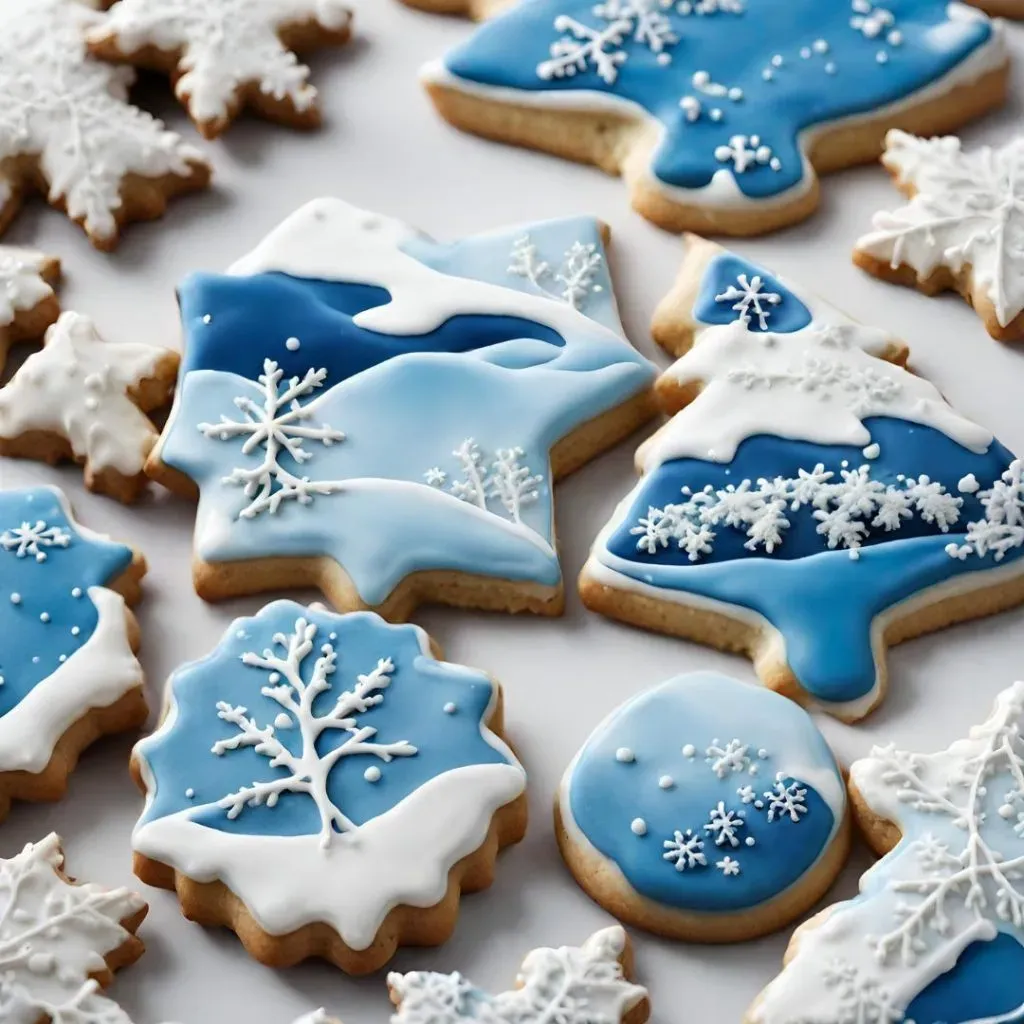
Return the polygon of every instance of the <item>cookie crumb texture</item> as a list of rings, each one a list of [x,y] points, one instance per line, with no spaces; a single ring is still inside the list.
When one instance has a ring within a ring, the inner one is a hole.
[[[88,32],[89,51],[96,57],[168,73],[175,82],[175,91],[202,134],[209,139],[220,135],[244,106],[269,119],[302,128],[313,128],[321,123],[316,90],[309,82],[310,69],[295,56],[322,46],[342,44],[349,39],[351,12],[340,0],[116,0],[104,19]]]
[[[849,846],[849,820],[844,780],[831,752],[806,711],[777,694],[711,672],[677,677],[625,703],[597,728],[565,772],[556,807],[556,833],[562,854],[581,887],[605,908],[630,924],[672,937],[691,941],[738,942],[782,928],[813,905],[832,883],[846,859]],[[618,756],[624,748],[633,754],[628,760]]]
[[[655,318],[655,336],[682,357],[658,380],[657,392],[671,420],[637,450],[642,478],[602,530],[581,575],[580,591],[587,606],[615,618],[749,655],[763,681],[773,689],[851,721],[866,715],[885,696],[885,647],[953,623],[1001,611],[1024,600],[1024,464],[981,426],[956,413],[931,383],[898,365],[906,351],[885,332],[856,323],[755,265],[704,241],[691,239],[679,280]]]
[[[176,403],[146,470],[159,482],[199,500],[194,546],[196,590],[207,600],[294,586],[319,586],[340,610],[374,609],[389,619],[405,619],[420,601],[559,615],[564,599],[553,525],[553,483],[612,445],[654,414],[653,367],[622,337],[606,263],[602,225],[589,218],[566,219],[497,232],[449,244],[436,243],[398,221],[325,198],[302,207],[224,275],[193,274],[179,290],[186,345]]]
[[[0,12],[0,233],[11,223],[27,193],[38,191],[84,229],[95,247],[106,250],[116,247],[120,227],[129,222],[160,217],[170,197],[208,185],[210,169],[200,154],[159,121],[130,104],[127,95],[135,75],[129,68],[115,68],[88,58],[84,35],[103,15],[74,0],[6,0]]]
[[[356,975],[385,965],[400,944],[437,945],[446,940],[455,926],[460,894],[490,886],[498,849],[522,838],[526,825],[525,773],[502,737],[501,690],[485,674],[436,660],[429,639],[418,627],[389,625],[372,613],[335,614],[280,600],[251,618],[236,620],[212,656],[179,669],[170,679],[168,709],[158,732],[136,745],[132,767],[146,794],[146,808],[133,833],[136,873],[145,883],[176,890],[186,918],[235,930],[250,955],[271,966],[288,966],[309,957],[321,957]]]
[[[1024,683],[1018,682],[999,696],[990,717],[944,751],[928,754],[901,751],[893,744],[881,746],[850,768],[850,791],[858,824],[882,860],[862,876],[859,898],[830,907],[799,929],[792,939],[783,972],[762,993],[744,1019],[750,1024],[795,1024],[807,1021],[913,1021],[922,1024],[956,1021],[965,1024],[1010,1024],[1020,1018],[1024,1001],[1024,747]]]
[[[823,5],[813,0],[607,0],[540,0],[512,6],[478,28],[469,40],[423,70],[422,79],[441,115],[458,127],[491,138],[543,150],[624,176],[636,210],[666,229],[752,236],[807,218],[819,204],[818,175],[878,158],[887,129],[898,127],[924,135],[950,131],[1004,101],[1007,92],[1008,60],[1002,25],[965,6],[940,0],[841,0]],[[489,14],[477,0],[462,5],[467,14]]]
[[[146,565],[142,556],[75,523],[65,496],[54,487],[0,491],[0,636],[4,637],[0,674],[0,820],[7,815],[12,800],[53,801],[61,798],[81,752],[103,735],[141,728],[147,717],[142,671],[134,653],[139,645],[139,629],[126,604],[137,601]]]

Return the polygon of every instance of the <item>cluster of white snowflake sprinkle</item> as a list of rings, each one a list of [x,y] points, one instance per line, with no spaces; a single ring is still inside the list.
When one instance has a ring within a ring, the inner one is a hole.
[[[717,527],[741,530],[746,534],[745,550],[770,554],[780,547],[791,523],[786,513],[809,508],[829,549],[848,549],[854,558],[872,531],[896,532],[915,516],[945,533],[959,521],[963,499],[949,493],[942,484],[927,477],[898,476],[894,485],[872,480],[869,464],[855,469],[841,468],[838,475],[819,462],[811,471],[799,470],[796,477],[761,478],[755,483],[748,479],[716,490],[711,484],[696,492],[683,487],[684,502],[651,508],[629,532],[637,538],[636,549],[652,556],[673,543],[693,562],[713,553]],[[1006,482],[1015,471],[1017,483],[999,484],[991,491],[978,494],[990,516],[985,524],[969,524],[966,547],[999,551],[1001,545],[1024,540],[1024,515],[1021,504],[1020,463],[1003,475]]]
[[[37,520],[34,524],[26,521],[19,526],[5,531],[0,537],[0,546],[6,551],[12,552],[19,558],[31,556],[38,562],[46,561],[49,548],[67,548],[71,541],[71,534],[59,527],[51,527],[43,520]]]
[[[990,489],[977,492],[977,496],[986,514],[984,519],[968,523],[965,540],[962,545],[951,544],[945,550],[953,557],[964,560],[973,554],[981,558],[991,553],[995,561],[1000,561],[1009,553],[1024,546],[1024,463],[1016,458]]]
[[[714,157],[719,163],[730,163],[735,174],[742,174],[762,166],[768,166],[774,171],[781,171],[781,162],[778,157],[774,156],[771,147],[763,143],[759,135],[749,135],[738,134],[730,137],[729,142],[715,148]]]
[[[603,264],[603,257],[596,244],[576,241],[565,251],[561,265],[557,270],[539,256],[537,247],[528,233],[513,240],[508,273],[524,278],[545,295],[560,300],[578,310],[583,308],[589,296],[603,291],[603,285],[593,282]],[[553,279],[555,289],[548,288],[544,282],[549,278]]]

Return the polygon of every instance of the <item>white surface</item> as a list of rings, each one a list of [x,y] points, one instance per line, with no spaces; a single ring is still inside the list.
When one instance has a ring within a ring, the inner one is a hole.
[[[325,129],[309,136],[246,119],[205,149],[216,167],[215,191],[175,203],[163,223],[131,226],[113,257],[92,252],[80,231],[38,202],[23,211],[5,240],[51,251],[65,261],[64,306],[90,314],[111,338],[176,344],[178,330],[173,287],[190,269],[222,270],[302,201],[329,192],[417,224],[437,237],[450,238],[505,224],[573,213],[596,213],[612,225],[614,276],[628,333],[641,350],[667,365],[647,334],[650,315],[677,272],[680,243],[629,211],[622,183],[590,169],[460,134],[439,121],[416,83],[416,69],[470,31],[463,22],[407,11],[392,0],[357,1],[357,43],[311,60],[325,105]],[[562,621],[424,608],[416,619],[442,643],[449,658],[486,669],[506,684],[508,731],[530,775],[532,823],[526,841],[501,855],[494,888],[465,898],[455,938],[441,949],[401,951],[394,968],[459,970],[494,990],[511,985],[522,953],[535,946],[581,941],[608,918],[572,883],[553,842],[550,807],[562,770],[593,727],[627,696],[682,671],[708,667],[755,679],[747,661],[605,621],[583,610],[571,586],[592,538],[632,481],[632,453],[638,436],[559,485],[556,505],[562,560],[569,586],[568,610]],[[1013,349],[993,341],[959,297],[931,299],[876,281],[851,266],[850,250],[875,210],[899,198],[880,167],[868,167],[826,178],[822,210],[808,223],[765,239],[732,243],[735,248],[815,290],[854,316],[889,329],[910,343],[914,367],[934,380],[961,411],[989,427],[1012,449],[1024,452],[1024,346]],[[149,952],[119,977],[112,991],[139,1024],[237,1022],[285,1024],[312,1005],[324,1005],[348,1024],[378,1024],[390,1014],[383,974],[354,981],[322,963],[276,973],[250,961],[233,935],[204,930],[183,920],[173,893],[143,889],[153,908],[142,930]],[[987,714],[996,692],[1024,674],[1021,609],[900,646],[890,656],[892,687],[883,709],[855,729],[827,721],[826,732],[845,761],[866,753],[873,742],[891,738],[907,749],[941,748]],[[79,470],[0,461],[3,487],[57,481],[70,493],[82,522],[141,547],[151,563],[141,617],[150,702],[156,707],[165,677],[179,662],[206,654],[233,616],[255,612],[259,598],[206,607],[192,592],[188,568],[192,507],[161,492],[134,510],[84,492]],[[84,758],[63,804],[17,807],[0,829],[0,852],[6,855],[53,829],[64,835],[71,873],[98,882],[133,885],[128,840],[141,803],[125,767],[131,738],[106,741]],[[635,934],[641,980],[650,987],[657,1023],[738,1022],[746,1006],[777,971],[788,934],[733,947],[690,947]],[[1024,116],[1021,67],[1016,68],[1015,103],[964,132],[968,144],[1003,141]],[[192,134],[161,80],[141,92],[144,104]],[[832,896],[849,896],[870,856],[859,848]],[[1010,32],[1018,63],[1024,62],[1024,26]]]

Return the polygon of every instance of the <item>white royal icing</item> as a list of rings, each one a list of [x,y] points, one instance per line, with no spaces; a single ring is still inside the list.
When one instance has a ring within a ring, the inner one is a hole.
[[[235,104],[251,86],[279,101],[286,99],[299,112],[315,106],[317,90],[308,83],[310,69],[281,43],[278,33],[286,27],[308,25],[337,33],[349,24],[350,12],[342,0],[205,0],[201,3],[190,0],[118,0],[101,23],[89,31],[89,42],[113,40],[128,55],[151,45],[163,51],[180,51],[175,92],[198,123],[228,119]]]
[[[875,214],[872,231],[858,240],[857,250],[897,268],[907,264],[924,280],[942,266],[956,273],[969,265],[974,282],[983,288],[1004,327],[1024,310],[1024,137],[1015,138],[1000,148],[984,147],[964,153],[958,137],[922,139],[895,129],[888,133],[883,161],[901,187],[913,190],[914,195],[905,205],[893,211]]]
[[[403,974],[393,972],[388,975],[388,986],[399,1005],[391,1024],[542,1024],[556,1020],[560,1024],[615,1024],[647,997],[646,989],[626,981],[620,960],[627,940],[622,926],[615,925],[594,933],[581,947],[539,948],[530,952],[521,964],[517,988],[492,996],[477,988],[458,972],[448,974],[420,971]]]
[[[131,68],[109,66],[87,58],[83,33],[102,16],[75,0],[4,0],[0,15],[0,165],[24,158],[39,165],[41,176],[49,188],[49,202],[65,204],[69,217],[82,222],[89,234],[106,240],[117,234],[116,211],[122,206],[121,187],[127,174],[156,179],[170,174],[188,178],[203,161],[199,153],[151,116],[130,105],[127,92],[135,77]],[[0,175],[0,208],[17,195],[22,179]]]
[[[49,257],[37,251],[19,247],[0,245],[0,330],[14,322],[19,313],[29,311],[53,295],[53,291],[42,275],[43,268],[50,262]]]
[[[132,401],[127,391],[153,375],[167,351],[146,344],[104,342],[89,317],[66,311],[47,332],[43,349],[31,355],[0,394],[0,438],[15,438],[29,431],[53,432],[69,441],[75,457],[86,462],[94,470],[112,469],[126,476],[141,474],[145,460],[158,435],[151,422]]]
[[[131,938],[120,922],[138,914],[146,905],[138,896],[125,889],[105,889],[93,884],[74,885],[60,874],[64,861],[59,838],[53,834],[9,859],[0,860],[0,958],[4,967],[0,979],[0,1006],[5,1024],[37,1024],[41,1019],[70,1024],[111,1024],[129,1019],[117,1005],[104,997],[91,975],[102,975],[106,970],[104,958]]]

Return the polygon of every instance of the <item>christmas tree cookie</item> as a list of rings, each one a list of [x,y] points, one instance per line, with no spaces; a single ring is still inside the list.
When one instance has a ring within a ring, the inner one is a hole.
[[[679,283],[656,318],[657,334],[669,348],[689,349],[659,380],[658,393],[672,419],[640,447],[636,456],[642,479],[620,504],[595,542],[579,583],[584,602],[592,609],[636,624],[749,655],[767,686],[852,721],[866,714],[882,699],[886,686],[885,649],[892,644],[1024,601],[1024,464],[983,428],[954,411],[932,383],[894,363],[904,351],[883,332],[854,323],[740,258],[705,245],[692,248]]]
[[[858,240],[854,253],[855,264],[885,280],[914,287],[931,296],[947,289],[956,290],[976,309],[991,336],[1002,341],[1024,340],[1024,135],[998,148],[985,147],[965,152],[956,137],[922,139],[896,130],[888,134],[883,162],[908,200],[904,207],[875,215],[872,231]]]
[[[522,838],[526,824],[525,773],[502,737],[502,702],[500,686],[481,672],[438,661],[428,637],[415,625],[393,626],[371,613],[336,614],[281,600],[232,625],[213,655],[179,669],[170,680],[166,716],[155,734],[135,747],[132,768],[146,795],[145,810],[133,833],[136,872],[145,883],[176,890],[186,916],[203,924],[227,926],[237,933],[250,955],[271,966],[285,966],[312,956],[324,957],[351,974],[382,967],[401,944],[436,945],[447,939],[455,924],[460,894],[490,886],[498,849]]]
[[[890,743],[851,767],[850,791],[857,820],[881,860],[862,877],[857,899],[831,907],[799,929],[791,942],[785,970],[762,993],[745,1018],[746,1024],[801,1024],[805,1022],[884,1021],[923,1024],[1011,1024],[1021,1019],[1024,1003],[1024,685],[1018,682],[999,696],[990,718],[945,750],[930,755],[902,751]]]
[[[423,80],[440,113],[458,127],[495,139],[540,149],[624,176],[636,210],[666,229],[749,235],[775,229],[809,216],[818,204],[818,175],[876,158],[888,127],[925,132],[948,131],[1001,102],[1006,94],[1008,60],[1002,27],[975,11],[940,0],[904,0],[879,6],[868,0],[680,0],[671,4],[653,0],[539,0],[504,10],[443,59],[423,69]],[[488,13],[467,2],[466,12]]]
[[[577,881],[595,900],[627,922],[677,939],[720,942],[744,940],[781,928],[813,906],[831,884],[847,857],[849,833],[845,783],[832,753],[805,710],[773,692],[712,673],[699,673],[676,678],[628,701],[595,730],[566,771],[556,802],[556,833],[562,854]]]
[[[175,406],[146,471],[176,491],[199,499],[195,540],[195,586],[209,600],[291,586],[319,586],[340,610],[372,608],[390,619],[404,619],[420,601],[559,614],[564,597],[553,528],[552,485],[653,416],[653,367],[633,350],[621,333],[606,265],[602,226],[589,218],[559,220],[448,244],[434,242],[398,221],[357,209],[339,200],[321,198],[299,209],[225,275],[194,275],[179,290],[186,343]]]

